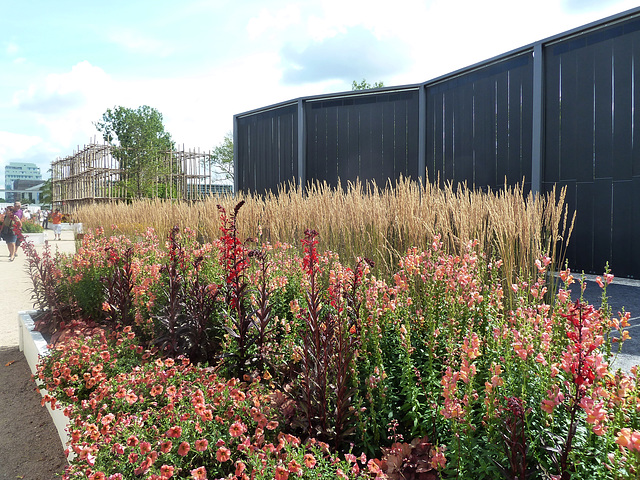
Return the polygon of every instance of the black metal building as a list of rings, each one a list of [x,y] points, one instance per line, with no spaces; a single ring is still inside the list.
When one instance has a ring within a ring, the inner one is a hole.
[[[555,185],[568,187],[568,206],[578,212],[568,255],[573,267],[592,273],[601,273],[607,260],[616,275],[640,279],[640,7],[535,43],[421,84],[301,98],[234,116],[235,190],[266,192],[292,180],[303,184],[317,180],[337,185],[337,180],[374,179],[380,186],[403,175],[420,181],[463,182],[478,189],[495,189],[524,182],[526,191],[546,193]]]

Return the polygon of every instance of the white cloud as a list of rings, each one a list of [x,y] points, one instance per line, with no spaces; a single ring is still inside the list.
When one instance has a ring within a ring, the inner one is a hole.
[[[7,54],[12,56],[17,54],[20,50],[19,46],[13,42],[9,42],[7,45],[5,50]]]
[[[160,57],[166,57],[172,54],[175,49],[170,45],[163,41],[144,34],[138,31],[131,29],[119,28],[111,31],[108,35],[108,40],[130,51],[146,55],[152,55]]]
[[[22,155],[33,147],[43,142],[42,139],[36,136],[20,134],[9,132],[0,131],[0,157],[1,161],[5,161],[9,160],[13,157],[21,156]]]
[[[290,4],[279,10],[274,12],[272,9],[262,8],[257,16],[253,17],[248,20],[246,29],[251,39],[255,39],[268,33],[271,37],[293,26],[299,25],[302,21],[302,16],[300,8],[298,4]]]
[[[31,84],[24,90],[16,92],[14,96],[14,106],[18,109],[34,115],[36,123],[45,127],[49,132],[51,139],[51,143],[62,147],[79,141],[86,142],[89,136],[95,134],[95,129],[92,124],[109,105],[109,99],[113,98],[114,82],[102,69],[84,61],[73,66],[70,71],[62,74],[50,74],[44,78]]]

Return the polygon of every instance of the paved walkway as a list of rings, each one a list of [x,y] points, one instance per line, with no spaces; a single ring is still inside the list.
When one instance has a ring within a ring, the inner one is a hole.
[[[18,255],[13,262],[9,262],[8,250],[5,242],[0,242],[0,280],[2,299],[0,313],[0,347],[9,347],[18,346],[17,312],[34,309],[31,297],[32,283],[26,271],[26,260],[24,252],[19,248]],[[63,253],[75,253],[74,231],[62,231],[62,241],[51,241],[54,237],[52,230],[46,230],[52,253],[59,251]],[[38,251],[43,251],[44,245],[37,245]]]
[[[632,366],[640,364],[640,281],[631,279],[614,278],[613,283],[607,286],[607,297],[613,316],[618,317],[618,312],[625,311],[631,313],[630,325],[627,329],[631,338],[624,342],[622,350],[618,355],[613,365],[614,368],[619,367],[628,372]],[[596,275],[585,275],[586,287],[584,293],[584,300],[599,309],[602,302],[602,290],[595,281]],[[571,285],[572,295],[574,301],[579,294],[579,285]],[[574,273],[575,278],[580,277]]]

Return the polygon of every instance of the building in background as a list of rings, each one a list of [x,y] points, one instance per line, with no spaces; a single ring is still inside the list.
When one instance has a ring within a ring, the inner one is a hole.
[[[15,182],[27,180],[37,182],[28,185],[24,184],[20,184],[22,189],[34,187],[35,186],[42,182],[42,176],[39,168],[33,163],[11,162],[5,166],[5,198],[7,202],[11,202],[22,199],[22,192],[17,192],[16,186]]]
[[[40,204],[41,202],[42,190],[44,186],[44,182],[41,180],[15,180],[13,183],[13,201],[19,200],[23,203],[33,204],[31,203]]]

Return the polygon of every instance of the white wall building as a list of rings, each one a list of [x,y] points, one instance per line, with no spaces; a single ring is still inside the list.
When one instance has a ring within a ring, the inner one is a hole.
[[[31,163],[10,162],[5,167],[5,197],[8,202],[15,201],[14,184],[15,180],[42,180],[40,168],[35,165],[37,164]]]

